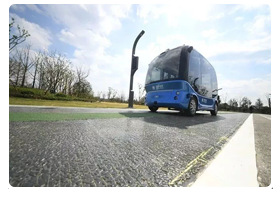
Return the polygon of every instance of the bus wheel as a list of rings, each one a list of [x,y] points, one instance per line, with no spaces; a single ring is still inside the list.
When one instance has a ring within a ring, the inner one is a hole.
[[[196,114],[197,104],[195,98],[192,97],[190,100],[187,112],[188,115],[193,116]]]
[[[158,107],[149,107],[150,111],[155,112],[158,110]]]
[[[218,107],[217,103],[215,103],[214,108],[214,110],[210,111],[210,112],[212,116],[216,116],[218,112]]]

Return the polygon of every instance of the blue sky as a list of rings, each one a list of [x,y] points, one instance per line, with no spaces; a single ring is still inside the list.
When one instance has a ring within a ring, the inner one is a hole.
[[[271,26],[270,7],[266,5],[233,5],[174,5],[130,5],[126,4],[122,5],[51,5],[12,5],[9,10],[9,19],[15,18],[16,24],[26,28],[31,35],[24,44],[31,44],[34,51],[45,49],[66,53],[68,58],[77,66],[81,65],[90,70],[89,80],[96,95],[98,91],[108,92],[108,87],[112,87],[120,93],[124,93],[128,97],[130,67],[131,61],[131,50],[134,40],[141,30],[145,30],[145,33],[138,43],[136,53],[140,57],[138,70],[134,76],[134,87],[136,98],[138,93],[138,83],[144,84],[148,65],[153,58],[168,48],[173,48],[184,44],[193,46],[209,60],[216,70],[219,87],[223,88],[220,92],[222,100],[247,96],[254,104],[257,98],[261,98],[267,106],[265,95],[271,92]]]

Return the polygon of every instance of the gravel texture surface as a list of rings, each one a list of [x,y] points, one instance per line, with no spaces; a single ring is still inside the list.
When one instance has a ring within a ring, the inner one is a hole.
[[[215,155],[231,135],[239,128],[249,115],[240,113],[228,114],[219,114],[215,118],[209,114],[199,114],[194,117],[185,116],[176,112],[163,111],[157,116],[152,116],[132,118],[73,120],[67,121],[13,122],[9,122],[9,181],[12,186],[116,186],[183,186],[194,181],[197,175]],[[39,112],[81,112],[112,112],[110,109],[61,109],[56,108],[43,110]],[[38,112],[38,108],[10,108],[10,112]],[[123,115],[131,110],[117,110],[113,112],[122,112]],[[148,112],[135,110],[132,112]]]

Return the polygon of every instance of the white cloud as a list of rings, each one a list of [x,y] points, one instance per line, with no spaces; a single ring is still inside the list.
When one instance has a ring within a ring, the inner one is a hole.
[[[20,4],[14,4],[10,6],[10,11],[11,9],[14,10],[21,12],[25,11],[25,6]]]
[[[26,41],[20,45],[18,46],[21,46],[27,44],[31,44],[33,50],[41,50],[47,48],[51,43],[51,33],[47,30],[39,26],[38,24],[30,22],[24,19],[13,13],[10,13],[10,22],[12,17],[13,18],[15,19],[14,30],[12,31],[17,31],[16,29],[17,23],[21,28],[22,29],[26,29],[31,36],[27,37]]]
[[[228,94],[227,102],[230,98],[234,98],[238,99],[240,97],[248,97],[251,101],[254,106],[255,103],[257,98],[261,98],[264,104],[265,105],[269,105],[268,104],[265,99],[265,95],[268,93],[271,93],[271,84],[270,75],[268,75],[263,78],[259,78],[247,80],[219,80],[219,88],[223,88],[220,93],[221,96],[225,96],[223,95]]]
[[[167,17],[167,21],[168,25],[172,27],[176,27],[181,20],[184,19],[189,18],[192,20],[203,21],[216,20],[221,18],[224,17],[225,13],[221,10],[218,12],[213,12],[213,5],[206,4],[198,5],[192,4],[187,6],[178,4],[158,5],[144,4],[142,4],[137,6],[137,14],[142,20],[143,18],[144,23],[148,23],[151,19],[152,20],[158,19],[161,15]]]
[[[241,21],[245,18],[243,17],[239,17],[241,16],[237,17],[236,16],[235,21]]]
[[[270,15],[257,15],[256,17],[255,15],[254,21],[246,23],[244,26],[244,28],[253,36],[257,36],[255,37],[261,36],[261,37],[270,35],[271,20]]]
[[[31,4],[26,4],[25,6],[31,10],[35,11],[40,14],[43,14],[43,11],[36,6],[37,5]]]
[[[213,38],[214,36],[214,39],[217,35],[217,31],[214,29],[208,29],[210,30],[206,30],[201,33],[202,36],[206,38],[212,37]]]
[[[238,11],[242,11],[244,12],[256,10],[264,7],[265,7],[269,6],[265,4],[237,4],[239,5],[235,5],[228,13],[229,14],[233,14],[237,12]]]

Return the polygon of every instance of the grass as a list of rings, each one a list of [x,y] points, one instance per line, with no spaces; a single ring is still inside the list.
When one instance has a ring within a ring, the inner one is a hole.
[[[13,97],[9,97],[9,104],[12,105],[26,105],[45,106],[51,106],[70,107],[76,107],[95,108],[127,108],[129,104],[125,103],[103,102],[93,102],[73,101],[50,100],[34,99],[23,98]],[[139,109],[147,109],[147,106],[141,105],[135,105],[134,103],[134,108]]]

